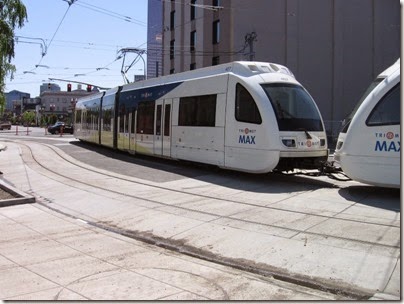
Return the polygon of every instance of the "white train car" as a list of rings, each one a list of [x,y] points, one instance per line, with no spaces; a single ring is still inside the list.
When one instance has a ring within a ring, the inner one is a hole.
[[[100,136],[95,142],[120,150],[180,160],[199,162],[234,170],[256,173],[265,173],[275,170],[286,171],[296,169],[317,169],[327,160],[328,154],[325,129],[320,113],[313,99],[286,67],[277,64],[260,62],[234,62],[129,84],[107,91],[98,104],[98,112],[92,111],[98,118]],[[80,118],[89,101],[82,99],[77,103],[76,124],[82,125]],[[82,140],[88,140],[84,128],[76,128],[76,137]]]
[[[344,122],[344,126],[339,136],[336,149],[334,156],[334,160],[341,165],[342,170],[352,179],[357,181],[376,186],[398,188],[400,187],[400,139],[401,135],[400,128],[400,82],[400,59],[396,63],[380,74],[370,86],[353,111]]]

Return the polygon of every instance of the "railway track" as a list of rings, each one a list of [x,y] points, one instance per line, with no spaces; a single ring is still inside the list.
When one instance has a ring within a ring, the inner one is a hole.
[[[316,235],[320,235],[327,238],[335,238],[347,241],[365,243],[374,246],[378,246],[395,248],[399,248],[399,244],[395,245],[390,245],[374,242],[368,242],[358,239],[343,237],[339,237],[332,235],[326,235],[312,232],[302,229],[297,229],[254,221],[242,219],[232,216],[228,216],[218,213],[205,211],[170,203],[165,203],[161,201],[148,198],[148,193],[153,193],[153,189],[157,189],[190,197],[185,201],[191,201],[201,199],[206,199],[214,201],[250,207],[291,213],[306,216],[312,216],[327,220],[337,219],[337,220],[376,226],[391,228],[400,228],[395,224],[385,224],[371,221],[371,219],[366,221],[340,217],[336,217],[338,214],[331,216],[324,215],[312,212],[297,211],[295,210],[262,205],[258,203],[237,201],[238,200],[204,194],[200,194],[189,191],[174,189],[148,182],[142,182],[136,179],[118,175],[83,164],[81,164],[66,155],[53,146],[44,144],[40,144],[42,149],[47,149],[59,158],[48,157],[45,162],[40,160],[34,155],[32,147],[26,143],[18,143],[28,149],[31,156],[37,165],[49,172],[65,179],[70,182],[69,186],[81,188],[76,185],[71,185],[71,182],[75,182],[101,190],[128,197],[141,200],[161,206],[168,206],[179,210],[199,213],[205,215],[253,224],[263,225],[272,228],[282,229],[294,233],[302,233]],[[52,162],[60,162],[61,159],[66,162],[71,166],[80,168],[103,177],[113,178],[122,181],[147,187],[145,195],[138,195],[116,189],[112,187],[106,188],[98,185],[93,181],[101,179],[94,175],[94,178],[89,180],[72,176],[67,173],[73,171],[67,168],[63,173],[53,169]],[[152,208],[156,208],[154,204]]]
[[[382,223],[371,218],[363,219],[345,218],[342,211],[331,215],[284,208],[263,204],[261,200],[252,199],[247,202],[242,199],[206,193],[196,193],[192,187],[176,188],[171,184],[167,186],[163,184],[148,182],[110,172],[81,163],[50,145],[28,142],[16,141],[21,150],[21,155],[26,165],[46,177],[55,180],[67,186],[101,195],[109,193],[117,196],[117,201],[121,198],[142,202],[141,206],[151,209],[162,208],[169,208],[171,212],[177,213],[183,216],[199,216],[217,222],[218,220],[227,221],[234,227],[248,225],[264,228],[267,234],[284,235],[290,238],[300,235],[309,236],[330,240],[347,242],[353,246],[365,246],[375,249],[395,251],[400,249],[400,243],[390,243],[383,240],[370,241],[357,238],[312,231],[308,230],[327,221],[342,221],[358,225],[373,226],[383,230],[399,229],[399,223]],[[271,276],[275,278],[335,293],[339,293],[356,299],[368,296],[364,293],[347,289],[342,291],[340,287],[334,287],[324,282],[320,283],[307,278],[285,274],[271,267],[264,267],[216,256],[207,250],[198,249],[170,238],[166,238],[141,231],[131,231],[117,223],[106,222],[87,214],[84,220],[89,224],[165,248],[207,260],[259,274]],[[245,211],[254,210],[258,212],[288,213],[300,217],[308,217],[316,219],[315,224],[308,228],[293,227],[293,225],[270,223],[240,216]],[[201,200],[216,204],[227,204],[230,210],[235,210],[235,212],[225,213],[207,208],[194,207],[188,203]],[[43,198],[39,200],[41,204],[53,210],[72,216],[67,210],[66,206],[60,209],[56,202],[49,203]],[[160,198],[165,196],[177,198],[178,202],[167,202]],[[288,198],[294,197],[299,198],[301,192],[291,194]],[[128,184],[119,190],[114,186],[118,183],[122,185]],[[305,185],[306,189],[317,189],[312,185]],[[64,163],[61,171],[60,162]],[[157,194],[159,198],[152,198]]]

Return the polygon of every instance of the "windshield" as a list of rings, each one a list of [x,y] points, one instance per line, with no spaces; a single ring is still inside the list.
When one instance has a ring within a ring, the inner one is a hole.
[[[274,83],[276,84],[262,84],[262,86],[270,100],[276,115],[278,121],[279,131],[323,131],[323,127],[319,113],[312,98],[310,96],[302,87],[294,84]]]
[[[367,97],[373,90],[376,86],[380,84],[385,78],[376,78],[367,89],[359,101],[356,105],[351,113],[343,120],[342,125],[342,131],[340,132],[346,133],[351,122],[355,114],[359,108],[360,106]]]

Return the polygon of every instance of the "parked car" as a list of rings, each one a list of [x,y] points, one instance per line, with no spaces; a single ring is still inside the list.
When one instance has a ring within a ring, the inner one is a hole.
[[[11,123],[8,121],[4,122],[0,122],[0,130],[5,130],[3,129],[10,130],[11,130]]]
[[[68,133],[73,134],[73,126],[69,125],[67,125],[63,122],[57,122],[53,125],[48,127],[48,132],[52,134],[58,134],[62,131],[64,133]]]

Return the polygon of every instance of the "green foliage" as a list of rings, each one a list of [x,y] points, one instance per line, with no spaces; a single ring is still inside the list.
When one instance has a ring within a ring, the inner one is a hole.
[[[4,110],[4,102],[5,78],[10,75],[11,80],[15,71],[15,66],[10,63],[15,54],[14,31],[16,27],[21,28],[27,19],[27,11],[25,6],[21,0],[0,0],[0,110]]]
[[[1,0],[0,3],[0,54],[2,59],[7,59],[3,62],[10,62],[14,55],[14,31],[16,27],[21,28],[24,24],[27,18],[27,12],[25,7],[21,0]]]
[[[30,124],[35,122],[35,113],[30,111],[25,111],[27,112],[24,112],[22,116],[23,116],[23,120],[25,124],[30,125]]]
[[[3,115],[5,106],[5,95],[1,93],[0,94],[0,114]]]

